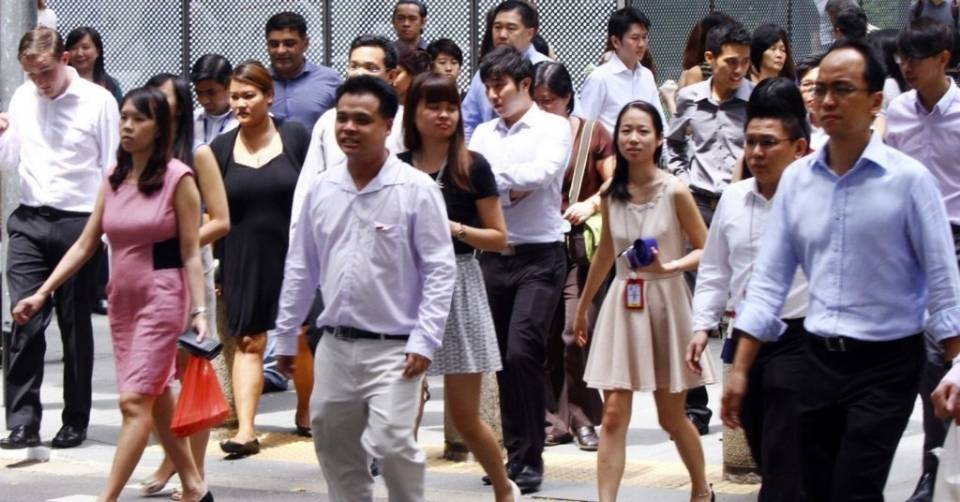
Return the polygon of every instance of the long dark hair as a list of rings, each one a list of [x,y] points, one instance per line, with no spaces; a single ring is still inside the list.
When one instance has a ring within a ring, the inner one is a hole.
[[[433,72],[417,75],[413,81],[407,95],[403,120],[404,140],[405,146],[412,152],[417,151],[423,148],[422,136],[416,125],[417,108],[421,102],[426,103],[446,102],[460,108],[460,100],[459,91],[455,83],[445,76]],[[449,144],[445,174],[456,186],[465,191],[471,191],[470,172],[473,157],[466,147],[462,113],[461,111]]]
[[[129,91],[123,98],[121,102],[121,109],[129,101],[137,111],[154,120],[157,128],[157,138],[153,145],[153,150],[137,182],[138,188],[142,193],[149,195],[162,187],[167,165],[172,156],[171,146],[170,109],[163,93],[156,88],[148,87],[140,87]],[[131,154],[120,147],[117,153],[117,166],[108,179],[114,191],[118,190],[131,171],[133,162]]]
[[[610,183],[603,195],[619,201],[628,201],[631,197],[628,189],[629,173],[629,164],[620,149],[619,140],[622,119],[626,112],[632,109],[640,110],[651,117],[657,137],[662,139],[664,134],[664,126],[658,110],[648,102],[641,100],[636,100],[625,105],[618,115],[614,129],[614,135],[613,142],[616,159],[615,170]],[[655,161],[661,157],[663,148],[662,144],[653,152]]]
[[[93,74],[93,79],[95,83],[105,88],[112,93],[118,92],[113,82],[108,76],[105,70],[104,53],[104,49],[101,36],[97,30],[91,27],[83,26],[74,29],[67,35],[64,48],[68,51],[77,44],[85,37],[89,36],[98,53],[97,57],[94,63]]]
[[[893,29],[882,29],[874,32],[867,36],[868,41],[874,45],[878,54],[882,56],[888,77],[892,78],[897,82],[900,92],[904,92],[909,89],[908,85],[897,62],[895,57],[898,51],[898,47],[897,42],[900,32]]]
[[[788,34],[783,28],[775,24],[764,24],[755,29],[752,35],[751,42],[751,51],[750,55],[752,64],[756,73],[759,75],[762,69],[763,56],[766,50],[775,45],[780,41],[784,43],[786,54],[784,65],[778,76],[796,80],[796,74],[791,46]]]
[[[686,70],[705,62],[706,41],[706,37],[710,30],[718,25],[734,20],[723,12],[713,12],[700,20],[692,29],[688,36],[682,59],[682,68]]]
[[[193,105],[190,85],[185,79],[170,73],[161,73],[151,77],[147,82],[145,86],[160,89],[167,81],[172,82],[176,99],[178,113],[172,123],[176,124],[176,136],[173,140],[173,156],[188,166],[193,166],[193,142],[194,138],[193,127]]]

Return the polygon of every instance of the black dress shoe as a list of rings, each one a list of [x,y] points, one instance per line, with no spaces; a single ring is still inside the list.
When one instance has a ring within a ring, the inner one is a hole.
[[[78,446],[86,439],[86,428],[69,425],[63,425],[51,442],[51,446],[55,448],[70,448]]]
[[[260,449],[259,439],[255,438],[247,443],[241,443],[230,440],[225,440],[220,443],[221,450],[224,452],[238,457],[252,455],[259,453]]]
[[[310,426],[301,426],[295,422],[295,430],[294,434],[301,437],[308,438],[312,438],[312,432]]]
[[[699,435],[703,436],[709,434],[709,425],[701,416],[691,413],[687,413],[687,417],[693,424],[698,431]]]
[[[522,494],[527,494],[539,491],[543,480],[543,474],[529,466],[523,466],[519,473],[512,479],[517,484],[520,489]]]
[[[935,473],[923,473],[919,480],[914,492],[907,502],[931,502],[933,498],[935,479]]]
[[[16,426],[11,431],[7,438],[0,439],[0,448],[5,449],[20,449],[28,447],[40,446],[39,427],[21,426]]]
[[[574,440],[573,436],[569,434],[557,435],[548,433],[545,437],[545,446],[555,446],[572,442]]]
[[[519,474],[523,467],[522,465],[518,464],[512,464],[508,463],[505,466],[507,473],[508,479],[515,481],[516,476]],[[484,475],[481,479],[483,484],[488,486],[493,484],[488,475]]]
[[[597,451],[599,442],[599,439],[593,426],[583,426],[576,429],[576,441],[579,448],[584,451]]]

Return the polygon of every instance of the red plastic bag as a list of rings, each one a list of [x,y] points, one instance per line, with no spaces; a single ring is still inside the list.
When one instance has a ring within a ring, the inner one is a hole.
[[[175,409],[171,427],[172,432],[179,437],[186,437],[199,431],[219,425],[226,419],[229,413],[227,402],[221,389],[213,367],[209,360],[194,356],[189,359],[182,381],[182,389]]]

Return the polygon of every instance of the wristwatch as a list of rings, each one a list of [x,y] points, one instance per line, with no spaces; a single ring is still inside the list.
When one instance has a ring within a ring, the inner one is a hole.
[[[462,241],[466,238],[466,230],[463,224],[462,223],[458,223],[458,227],[456,232],[455,237],[457,240]]]

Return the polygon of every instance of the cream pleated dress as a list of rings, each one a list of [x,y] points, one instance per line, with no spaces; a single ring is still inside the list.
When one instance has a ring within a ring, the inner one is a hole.
[[[637,273],[631,270],[625,256],[616,259],[616,276],[609,289],[597,319],[584,377],[589,387],[606,390],[653,391],[661,388],[673,393],[715,382],[710,354],[705,351],[701,359],[702,375],[696,375],[685,366],[685,353],[692,336],[691,295],[682,273],[668,274]],[[664,263],[680,258],[686,254],[688,245],[676,214],[674,195],[683,183],[672,175],[662,177],[654,197],[644,205],[608,199],[608,226],[613,238],[614,250],[617,255],[638,238],[655,237],[658,243],[660,260]],[[644,309],[627,309],[624,297],[627,282],[632,276],[644,280]]]

